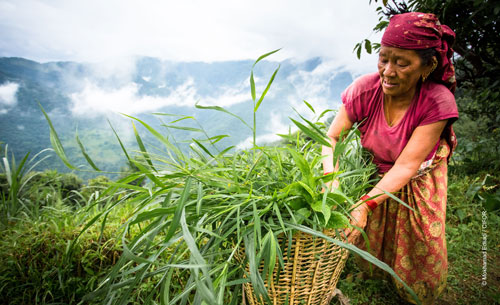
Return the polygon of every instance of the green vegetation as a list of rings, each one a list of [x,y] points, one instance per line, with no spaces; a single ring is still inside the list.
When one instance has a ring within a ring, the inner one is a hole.
[[[114,219],[102,232],[97,225],[88,229],[72,252],[68,252],[68,244],[77,237],[82,229],[86,219],[91,213],[85,214],[83,210],[78,212],[63,204],[52,203],[49,207],[45,207],[36,219],[24,218],[0,232],[0,302],[7,304],[52,304],[56,303],[75,304],[86,294],[96,288],[100,280],[109,269],[118,259],[121,253],[121,249],[115,237],[120,218]]]
[[[236,118],[249,128],[254,140],[253,149],[237,151],[230,147],[222,149],[214,145],[226,136],[209,136],[203,128],[184,127],[177,124],[196,119],[190,116],[178,117],[166,127],[195,131],[202,137],[192,140],[190,155],[184,153],[174,144],[175,140],[166,137],[140,119],[132,118],[157,138],[159,145],[145,145],[135,126],[133,127],[139,151],[132,154],[121,145],[129,164],[129,174],[115,182],[104,181],[108,188],[92,191],[93,181],[84,189],[73,174],[59,175],[53,172],[23,175],[24,160],[17,168],[15,180],[32,182],[34,192],[5,196],[3,207],[8,207],[13,199],[38,203],[37,213],[5,212],[8,228],[3,232],[21,241],[26,232],[25,221],[37,225],[42,231],[34,230],[25,241],[35,238],[40,242],[34,262],[28,261],[28,271],[7,267],[5,285],[0,292],[6,298],[18,294],[15,284],[36,276],[42,283],[31,283],[33,294],[22,294],[22,301],[49,303],[55,301],[76,302],[80,300],[118,304],[132,302],[141,304],[151,302],[173,303],[178,302],[219,304],[224,301],[238,304],[241,296],[238,292],[242,283],[251,281],[257,294],[267,297],[264,282],[278,264],[283,268],[283,257],[291,254],[282,252],[277,236],[285,235],[284,242],[297,230],[315,235],[352,250],[393,275],[393,271],[367,253],[341,241],[340,234],[349,224],[349,208],[371,183],[375,168],[363,154],[355,129],[346,135],[335,151],[335,158],[342,158],[344,167],[338,172],[322,176],[320,146],[325,143],[325,124],[319,121],[328,111],[318,114],[315,123],[302,117],[303,123],[293,120],[300,129],[299,133],[283,135],[283,145],[259,147],[255,142],[256,114],[277,72],[277,68],[263,92],[257,100],[252,72],[250,77],[254,115],[252,126],[239,117],[220,107],[196,106],[202,109],[224,112]],[[74,169],[48,116],[42,108],[49,123],[54,150],[67,166]],[[341,188],[332,193],[321,193],[325,181],[341,178]],[[90,255],[100,268],[77,268],[82,255]],[[17,249],[7,248],[5,266],[19,266],[27,263],[15,260],[7,253],[16,253]],[[70,286],[75,268],[81,276],[81,287]],[[337,229],[337,240],[323,235],[322,229]],[[125,218],[114,218],[113,215],[122,214],[125,206],[134,208]],[[91,166],[98,169],[85,151],[83,143],[79,142],[80,149]],[[57,220],[48,219],[52,210],[60,211]],[[30,259],[34,252],[24,253],[15,256]],[[78,215],[69,222],[64,219],[73,212]],[[15,244],[31,251],[32,247],[20,242]],[[59,210],[62,205],[69,211],[66,215]],[[118,245],[122,253],[115,262]],[[42,205],[40,197],[51,199]],[[120,227],[110,235],[108,229]],[[261,273],[256,271],[257,266],[264,266]],[[260,56],[256,63],[273,52]],[[95,239],[99,241],[96,247],[91,246]],[[86,290],[87,294],[81,299],[81,292]],[[57,232],[68,232],[57,237]],[[15,186],[9,178],[9,186]],[[249,264],[250,274],[245,269]]]
[[[289,236],[298,229],[323,238],[322,228],[337,228],[338,236],[330,241],[353,250],[338,286],[353,304],[402,304],[388,280],[365,279],[355,265],[355,256],[361,256],[384,268],[378,261],[356,248],[342,243],[341,231],[348,223],[348,206],[375,182],[372,178],[373,168],[357,141],[355,131],[349,133],[338,147],[335,158],[343,158],[341,171],[325,176],[321,175],[319,146],[324,140],[325,124],[322,120],[328,112],[317,114],[309,104],[314,119],[293,120],[300,132],[283,135],[280,145],[258,146],[255,142],[256,114],[279,69],[276,69],[262,95],[258,99],[253,82],[253,69],[250,76],[253,103],[253,125],[222,108],[197,105],[198,109],[225,112],[253,135],[253,148],[241,151],[219,146],[226,135],[209,135],[192,116],[156,114],[173,120],[162,127],[191,131],[192,137],[187,154],[179,149],[174,138],[166,136],[140,119],[130,118],[143,129],[133,128],[138,150],[130,153],[121,145],[127,161],[126,173],[114,181],[102,175],[85,183],[73,174],[61,174],[55,171],[34,172],[33,167],[47,157],[47,149],[32,157],[28,154],[20,161],[15,159],[8,146],[0,146],[0,217],[0,302],[12,304],[91,304],[96,303],[123,304],[200,304],[241,303],[241,283],[251,281],[258,293],[265,295],[264,281],[287,253],[281,253],[278,235]],[[498,138],[498,89],[493,76],[498,70],[498,36],[490,37],[497,30],[489,28],[500,11],[500,6],[489,1],[466,1],[468,5],[454,1],[409,1],[408,5],[394,3],[392,9],[411,9],[437,12],[442,21],[457,30],[458,44],[457,74],[460,82],[456,96],[462,116],[455,126],[460,143],[450,165],[449,192],[446,230],[448,245],[449,268],[448,285],[440,300],[440,304],[496,304],[500,297],[497,290],[500,271],[497,264],[500,236],[495,230],[500,224],[500,188]],[[82,141],[66,152],[51,125],[51,137],[54,150],[71,167],[75,168],[66,155],[78,148],[91,163]],[[333,193],[321,193],[324,182],[339,177],[342,186]],[[139,132],[145,130],[158,142],[144,141]],[[359,47],[371,51],[374,44],[365,40]],[[459,39],[477,34],[488,39]],[[483,14],[485,18],[474,21],[474,16]],[[263,266],[262,273],[256,272],[258,266]],[[246,265],[254,272],[246,274]],[[335,297],[331,304],[341,304]],[[377,28],[383,29],[383,18]]]

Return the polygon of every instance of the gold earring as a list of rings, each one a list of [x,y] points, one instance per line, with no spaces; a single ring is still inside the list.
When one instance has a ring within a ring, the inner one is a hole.
[[[437,62],[434,62],[430,72],[429,74],[431,74],[431,73],[435,71],[433,70],[435,70],[437,66]]]
[[[433,73],[437,66],[437,62],[434,62],[430,72],[426,75],[423,75],[422,73],[422,82],[426,82],[425,81],[429,76],[429,75]]]

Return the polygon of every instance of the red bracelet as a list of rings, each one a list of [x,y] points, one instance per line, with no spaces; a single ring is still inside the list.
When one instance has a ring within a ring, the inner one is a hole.
[[[363,196],[359,199],[363,201],[368,205],[368,206],[372,212],[378,205],[377,202],[374,200],[373,199],[369,200],[370,196],[366,195]]]

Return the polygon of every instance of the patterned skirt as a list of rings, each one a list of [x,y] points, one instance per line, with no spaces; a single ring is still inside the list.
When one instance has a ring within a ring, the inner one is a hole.
[[[357,246],[368,251],[380,260],[388,264],[405,283],[413,289],[423,304],[432,304],[446,287],[448,265],[445,235],[445,225],[447,194],[447,158],[450,153],[450,148],[446,141],[442,140],[432,162],[420,170],[417,176],[411,179],[409,183],[399,192],[395,195],[415,210],[415,213],[393,199],[389,198],[377,207],[369,217],[365,230],[370,243],[370,250],[366,246],[362,237]],[[399,294],[409,302],[416,303],[399,281],[393,280]],[[368,262],[359,260],[360,267],[366,271],[371,270]]]

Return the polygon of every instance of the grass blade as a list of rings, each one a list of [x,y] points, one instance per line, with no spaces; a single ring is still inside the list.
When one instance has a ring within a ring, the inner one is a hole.
[[[126,149],[125,148],[121,140],[116,131],[109,120],[108,119],[108,124],[109,124],[119,143],[131,167],[133,164],[130,157],[129,156]]]
[[[256,104],[254,109],[254,113],[257,112],[257,111],[261,104],[270,87],[273,82],[276,75],[280,68],[280,66],[278,66],[278,67],[274,72],[269,81],[265,89],[261,95],[261,96]]]
[[[150,157],[140,136],[136,128],[134,123],[132,121],[132,127],[133,125],[134,132],[136,139],[136,140],[144,158],[146,161],[150,166],[150,168],[157,172],[157,171],[153,165]]]
[[[45,111],[40,103],[38,103],[38,104],[44,115],[49,125],[50,129],[50,140],[55,152],[67,167],[74,170],[78,169],[70,163],[66,155],[63,147],[55,129],[48,115]]]
[[[83,155],[87,161],[90,166],[95,170],[97,171],[101,171],[95,164],[88,154],[87,154],[85,149],[77,134],[76,136],[76,140],[78,144]]]
[[[325,138],[324,134],[319,134],[316,132],[307,127],[301,123],[297,121],[292,118],[290,118],[295,125],[308,136],[315,141],[323,145],[327,146],[331,146],[331,142],[330,144]]]
[[[201,269],[204,276],[204,281],[201,281],[197,275],[196,275],[195,279],[197,283],[197,293],[199,292],[204,299],[206,301],[210,304],[217,304],[213,287],[213,284],[210,277],[205,259],[204,259],[199,250],[194,239],[191,234],[189,230],[186,222],[185,209],[183,208],[181,213],[180,222],[183,234],[184,241],[185,241],[191,253],[191,258],[196,262],[194,263],[206,267],[193,268],[196,274],[198,269]]]
[[[247,124],[242,118],[235,114],[227,110],[222,107],[218,106],[204,106],[198,104],[198,103],[194,105],[196,106],[195,107],[199,109],[205,109],[214,110],[218,111],[223,112],[232,116],[238,119],[246,126],[252,130],[252,127]]]
[[[255,102],[256,99],[255,84],[254,78],[253,71],[251,71],[250,81],[250,85],[251,91],[252,100]]]
[[[143,121],[137,118],[124,114],[123,115],[137,121],[143,125],[149,132],[159,140],[170,150],[175,153],[175,155],[179,158],[184,159],[184,156],[180,150],[174,145],[165,137],[149,125]]]
[[[179,224],[183,210],[185,204],[189,195],[191,186],[191,179],[189,176],[186,180],[185,186],[180,198],[179,199],[176,205],[177,206],[171,223],[165,237],[165,241],[168,241],[174,235],[175,231],[179,228]]]
[[[254,63],[252,67],[252,70],[258,62],[263,59],[279,51],[280,50],[282,49],[280,48],[278,49],[277,49],[273,51],[272,51],[260,56]]]

